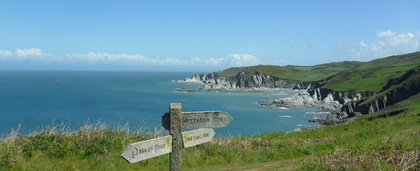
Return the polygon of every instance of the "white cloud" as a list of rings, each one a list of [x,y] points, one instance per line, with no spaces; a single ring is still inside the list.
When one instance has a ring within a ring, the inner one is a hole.
[[[41,49],[36,48],[32,48],[28,49],[24,48],[26,49],[16,49],[15,52],[16,55],[21,57],[32,56],[42,56],[45,54],[43,54]]]
[[[2,58],[6,58],[12,56],[13,54],[14,53],[9,50],[0,50],[0,60]]]
[[[378,40],[370,42],[360,41],[356,46],[352,47],[348,50],[346,55],[350,58],[358,60],[361,59],[372,59],[376,58],[413,52],[420,51],[420,31],[413,33],[408,33],[392,31],[388,30],[389,31],[379,31],[376,36],[377,36]]]
[[[395,31],[391,31],[389,30],[387,31],[378,31],[377,36],[379,38],[387,38],[395,36],[397,33]]]
[[[43,53],[42,50],[43,49],[35,48],[28,48],[20,49],[18,48],[13,52],[9,50],[0,50],[0,57],[7,58],[9,58],[17,60],[33,60],[37,61],[50,60],[46,58],[48,58],[54,56],[52,55],[47,53]]]
[[[96,53],[90,52],[86,54],[69,54],[58,56],[56,56],[57,62],[76,63],[87,63],[91,64],[104,63],[124,63],[137,64],[140,62],[146,62],[147,58],[141,55],[116,54],[102,53]]]
[[[14,52],[9,50],[0,50],[0,60],[5,61],[15,61],[51,63],[72,64],[112,64],[136,66],[163,66],[178,67],[219,68],[217,69],[235,66],[246,66],[259,64],[260,60],[255,56],[248,54],[231,54],[225,57],[217,58],[205,58],[196,57],[188,59],[168,58],[151,58],[136,54],[121,54],[99,53],[90,52],[85,54],[72,54],[56,55],[42,52],[42,49],[34,48],[25,49],[16,49]]]
[[[257,57],[247,54],[231,54],[227,56],[227,60],[229,61],[231,65],[238,66],[245,66],[256,65],[260,63],[260,61]]]

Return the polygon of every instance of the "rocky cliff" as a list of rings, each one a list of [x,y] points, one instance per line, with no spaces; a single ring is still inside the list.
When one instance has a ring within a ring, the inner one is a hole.
[[[379,93],[372,92],[334,91],[332,89],[322,88],[316,88],[304,87],[309,89],[305,92],[299,93],[298,95],[273,101],[273,105],[280,107],[296,107],[300,106],[315,107],[321,108],[321,109],[332,112],[332,116],[326,116],[314,121],[323,124],[330,124],[341,123],[358,114],[369,114],[373,113],[404,100],[420,92],[420,66],[408,71],[401,76],[389,80]]]
[[[346,102],[341,110],[341,111],[349,113],[353,113],[358,112],[362,114],[369,114],[380,110],[404,100],[420,92],[420,65],[416,68],[410,70],[404,74],[400,77],[394,78],[389,80],[387,84],[382,89],[379,93],[374,96],[355,101]]]
[[[333,111],[337,112],[341,111],[341,109],[346,103],[358,101],[362,99],[370,96],[374,93],[370,92],[360,93],[354,93],[346,91],[334,91],[330,89],[322,88],[315,89],[309,89],[294,96],[286,98],[274,100],[273,104],[280,107],[298,107],[302,106],[313,107],[318,107],[328,111]]]
[[[248,75],[243,72],[239,72],[237,75],[230,77],[219,77],[218,73],[201,74],[195,75],[190,78],[186,78],[183,82],[203,84],[202,88],[207,89],[221,89],[230,90],[234,89],[253,88],[291,88],[295,86],[292,82],[286,79],[282,79],[268,75],[258,72],[252,75]]]
[[[404,100],[420,92],[420,52],[416,52],[408,54],[399,55],[378,59],[367,62],[340,62],[316,65],[314,66],[281,66],[263,65],[247,67],[241,67],[231,68],[218,72],[206,74],[200,74],[184,80],[183,82],[203,84],[202,89],[232,90],[260,88],[286,88],[304,90],[304,91],[295,96],[287,98],[275,100],[269,104],[263,103],[260,105],[274,105],[280,107],[291,107],[302,106],[317,107],[327,111],[331,111],[332,115],[326,115],[315,121],[325,124],[331,124],[343,122],[354,116],[361,114],[369,114],[381,110]]]

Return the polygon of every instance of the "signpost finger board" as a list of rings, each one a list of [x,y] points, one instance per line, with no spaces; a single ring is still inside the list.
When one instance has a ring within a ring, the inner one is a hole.
[[[197,112],[182,112],[182,129],[186,129],[205,128],[218,128],[227,126],[233,119],[232,117],[225,112],[221,111],[199,111]],[[169,130],[170,120],[170,113],[165,113],[162,118],[162,125],[165,129]]]
[[[124,159],[126,159],[129,163],[133,163],[151,158],[172,152],[172,136],[168,136],[162,137],[139,142],[130,144],[121,155]]]

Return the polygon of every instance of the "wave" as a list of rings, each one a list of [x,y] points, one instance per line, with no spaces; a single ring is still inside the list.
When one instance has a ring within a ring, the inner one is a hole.
[[[291,118],[293,116],[287,115],[279,115],[279,117],[284,118]]]
[[[324,111],[320,111],[316,112],[305,112],[305,114],[330,114],[330,112]]]

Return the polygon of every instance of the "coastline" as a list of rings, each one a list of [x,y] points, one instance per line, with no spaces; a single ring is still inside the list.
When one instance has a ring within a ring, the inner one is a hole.
[[[317,118],[307,121],[317,123],[321,125],[330,125],[342,123],[352,120],[346,112],[340,111],[344,104],[342,104],[333,98],[326,98],[322,100],[312,97],[309,93],[309,87],[304,86],[302,87],[299,82],[295,85],[287,87],[289,88],[257,87],[246,88],[240,87],[234,87],[230,84],[223,83],[223,86],[213,86],[218,84],[218,82],[202,80],[207,78],[202,74],[198,76],[194,76],[190,78],[186,78],[183,80],[172,80],[176,83],[191,84],[203,85],[197,89],[181,88],[176,91],[183,92],[196,92],[206,90],[206,91],[227,92],[282,92],[287,93],[292,95],[290,97],[282,98],[275,99],[271,101],[261,101],[257,103],[261,106],[272,107],[280,109],[289,108],[305,107],[319,109],[319,112],[326,112],[326,113]]]
[[[204,85],[206,85],[207,84],[200,81],[186,81],[188,78],[185,80],[173,80],[171,81],[175,83],[188,84],[192,84],[201,85],[203,86],[195,89],[193,88],[189,88],[181,87],[183,88],[178,88],[178,90],[185,91],[189,91],[191,92],[204,90],[209,91],[229,92],[282,92],[290,94],[298,94],[302,92],[305,92],[305,90],[301,89],[281,88],[260,87],[244,88],[240,87],[240,88],[225,87],[217,88],[212,88]]]

